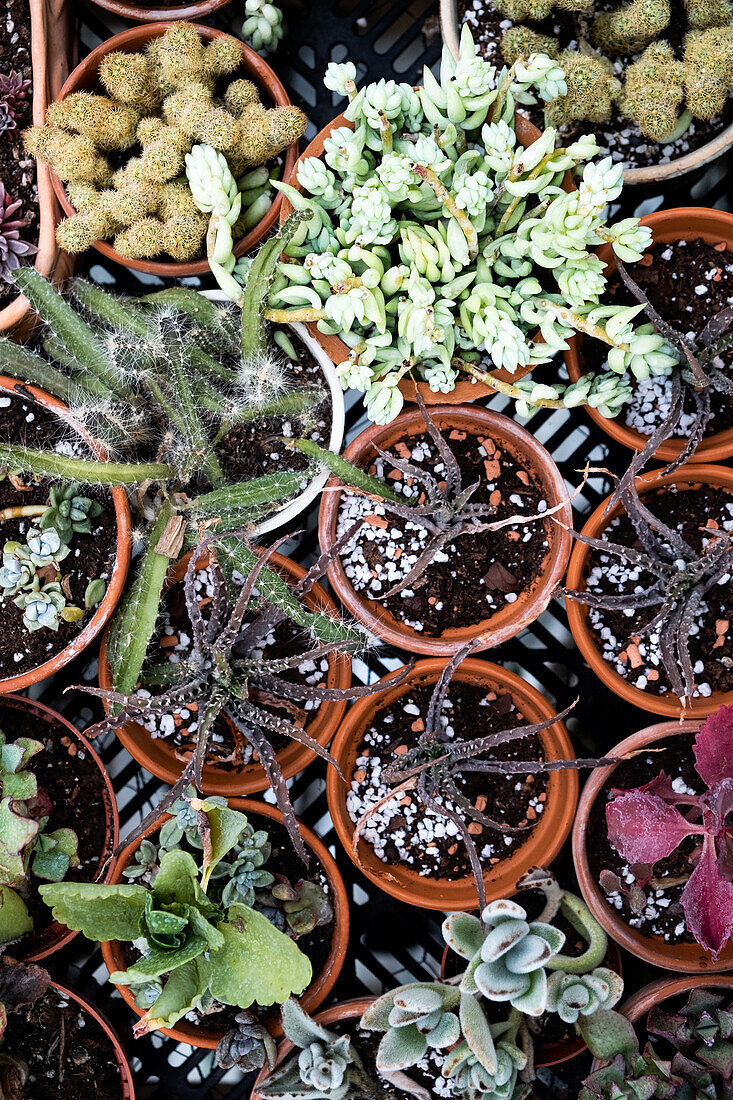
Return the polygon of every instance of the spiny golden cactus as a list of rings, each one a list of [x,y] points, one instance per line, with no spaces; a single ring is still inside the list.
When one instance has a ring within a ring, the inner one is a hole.
[[[494,0],[494,7],[506,17],[517,23],[532,22],[539,22],[548,17],[554,8],[570,11],[581,12],[587,8],[589,0]]]
[[[613,105],[621,90],[621,83],[616,79],[611,61],[599,55],[590,56],[572,51],[565,51],[559,55],[558,61],[565,73],[567,94],[548,103],[545,112],[547,123],[552,126],[562,126],[571,121],[582,120],[605,123],[612,117]]]
[[[685,97],[684,66],[675,60],[673,51],[668,42],[663,41],[649,45],[639,59],[627,69],[624,88],[619,100],[619,108],[623,114],[635,120],[644,135],[658,142],[668,141],[676,129],[679,121],[678,110]]]
[[[86,92],[78,92],[49,105],[46,115],[46,123],[59,128],[74,131],[88,137],[100,151],[124,150],[135,143],[139,115],[135,109],[107,98]]]
[[[141,116],[158,110],[163,97],[163,91],[159,82],[156,78],[153,67],[146,56],[142,54],[132,54],[115,51],[101,58],[99,69],[99,76],[101,83],[112,98],[137,110]]]
[[[508,64],[512,64],[521,58],[526,58],[533,53],[543,53],[554,58],[558,57],[560,50],[557,40],[551,37],[537,32],[528,27],[520,25],[516,25],[503,32],[501,43],[502,53]]]
[[[252,105],[260,102],[259,92],[255,84],[248,80],[240,79],[234,81],[229,85],[224,94],[224,104],[233,115],[240,117],[245,110]]]
[[[174,217],[200,214],[192,196],[187,180],[174,180],[162,185],[161,190],[161,197],[160,214],[166,220]]]
[[[57,229],[57,240],[61,248],[72,254],[83,252],[90,248],[96,241],[106,239],[115,232],[116,224],[102,202],[95,205],[89,205],[84,213],[78,213],[62,221]]]
[[[241,113],[241,136],[236,146],[231,152],[232,171],[237,175],[247,168],[264,163],[276,155],[301,136],[304,131],[307,120],[303,112],[295,106],[285,106],[267,109],[259,103],[251,105]]]
[[[114,238],[113,246],[118,253],[125,258],[136,259],[154,258],[162,251],[163,222],[154,217],[146,217],[117,233]]]
[[[186,153],[190,151],[192,144],[191,140],[177,127],[166,125],[160,118],[146,118],[141,121],[137,130],[137,136],[143,150],[139,165],[134,170],[142,179],[162,184],[176,178],[184,171]]]
[[[105,187],[111,177],[111,169],[108,160],[98,152],[93,142],[86,136],[69,132],[53,126],[31,127],[24,135],[25,147],[30,154],[50,164],[61,181],[78,180]]]
[[[238,120],[223,107],[217,106],[209,89],[199,81],[190,81],[181,85],[178,91],[166,99],[163,111],[166,121],[179,128],[190,138],[211,146],[219,151],[226,153],[235,147],[240,137],[240,126]]]
[[[715,26],[721,27],[733,22],[733,3],[729,0],[685,0],[685,5],[688,21],[691,28],[700,30]]]
[[[671,16],[670,0],[634,0],[629,5],[609,12],[602,12],[596,17],[591,28],[591,41],[594,46],[609,54],[620,55],[638,52],[659,37],[669,24]]]
[[[221,35],[212,40],[207,46],[204,52],[203,65],[203,74],[208,80],[216,81],[235,72],[242,62],[242,50],[239,43],[226,35]]]
[[[175,260],[182,262],[191,260],[199,256],[208,225],[208,218],[197,211],[193,213],[187,213],[175,215],[167,219],[163,224],[163,242],[165,251]]]
[[[157,58],[165,78],[174,87],[191,80],[195,80],[200,77],[204,69],[204,54],[205,48],[195,28],[189,22],[177,22],[170,25],[165,34],[159,41]]]
[[[733,25],[689,32],[684,39],[685,85],[687,107],[697,119],[711,119],[722,112],[733,84]]]

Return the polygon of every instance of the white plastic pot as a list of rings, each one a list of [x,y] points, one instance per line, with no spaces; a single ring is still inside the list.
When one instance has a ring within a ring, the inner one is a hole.
[[[343,392],[333,364],[320,345],[309,333],[305,325],[301,323],[295,323],[290,326],[318,362],[324,375],[329,388],[332,406],[332,423],[328,448],[335,453],[340,453],[344,435],[345,423],[345,413]],[[329,470],[322,470],[301,493],[258,525],[253,533],[253,537],[275,530],[288,523],[303,512],[323,489],[329,476]],[[229,302],[227,297],[222,290],[209,290],[199,292],[210,300],[218,302]]]

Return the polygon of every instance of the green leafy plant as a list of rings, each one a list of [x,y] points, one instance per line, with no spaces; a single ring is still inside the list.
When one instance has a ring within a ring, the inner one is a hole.
[[[232,208],[230,227],[237,241],[262,218],[271,204],[269,174],[252,187],[251,171],[271,160],[303,134],[307,118],[296,106],[265,108],[253,82],[232,78],[242,62],[241,47],[237,41],[223,35],[204,45],[195,27],[186,22],[171,24],[162,38],[152,39],[144,53],[113,52],[100,62],[99,79],[108,93],[107,97],[78,91],[48,106],[45,125],[25,132],[26,147],[33,155],[51,165],[58,176],[68,184],[68,193],[77,213],[61,222],[56,233],[60,246],[70,252],[83,252],[99,239],[112,239],[115,250],[127,258],[151,258],[165,252],[176,261],[190,261],[201,254],[209,222],[183,172],[193,147],[221,160],[232,187],[237,209]],[[128,158],[116,171],[113,163],[139,143],[141,155]],[[219,95],[220,84],[228,78],[228,84]]]
[[[314,388],[287,389],[280,352],[273,354],[261,307],[282,246],[297,226],[297,218],[261,249],[251,268],[240,317],[231,307],[220,309],[195,292],[176,287],[131,301],[115,297],[80,279],[70,285],[74,306],[31,268],[18,273],[17,283],[46,323],[43,345],[49,358],[8,340],[0,340],[0,363],[6,373],[47,390],[70,406],[66,417],[104,445],[110,462],[0,443],[0,466],[57,481],[54,514],[78,512],[81,498],[61,499],[69,484],[138,488],[134,501],[140,514],[139,536],[144,548],[135,579],[114,616],[108,652],[116,688],[125,693],[135,687],[157,618],[161,590],[169,566],[185,542],[193,546],[207,529],[246,530],[300,490],[310,471],[284,471],[243,482],[226,472],[227,436],[237,425],[270,415],[291,416],[296,426],[323,398]],[[269,595],[298,610],[301,626],[318,628],[325,620],[304,613],[282,582],[266,571]],[[253,554],[236,539],[227,541],[230,565],[246,575],[254,563]]]
[[[33,758],[45,748],[41,742],[24,736],[12,741],[0,729],[0,943],[12,942],[33,930],[33,921],[26,904],[36,880],[60,882],[71,867],[78,867],[78,838],[71,828],[47,829],[53,813],[53,803],[47,792],[39,787],[35,773],[28,765]]]
[[[115,885],[56,883],[40,889],[56,920],[94,940],[132,942],[143,948],[141,956],[123,971],[111,973],[110,981],[149,993],[148,1009],[133,1030],[136,1036],[174,1025],[183,1015],[196,1009],[210,1010],[224,1004],[246,1009],[255,1002],[264,1006],[284,1002],[292,993],[301,994],[311,979],[311,964],[292,939],[277,930],[265,916],[239,901],[228,905],[212,879],[219,865],[235,848],[249,828],[246,815],[218,803],[192,798],[190,805],[195,814],[202,844],[200,861],[179,845],[164,851],[149,885],[139,881]]]
[[[710,120],[723,113],[733,80],[733,7],[728,0],[685,0],[683,22],[686,30],[679,55],[670,43],[675,18],[669,0],[636,0],[611,10],[602,10],[600,5],[567,4],[549,0],[491,0],[496,10],[518,24],[503,31],[502,52],[510,65],[537,48],[537,38],[565,72],[567,91],[546,108],[547,121],[561,127],[581,122],[605,123],[618,113],[635,121],[644,136],[665,145],[683,135],[693,120]],[[554,9],[574,11],[574,44],[562,53],[555,37],[539,34],[526,24],[546,20]]]
[[[344,386],[364,391],[369,418],[381,424],[395,418],[403,403],[399,382],[404,376],[428,382],[433,391],[450,392],[462,373],[514,398],[525,417],[536,407],[569,407],[586,403],[612,418],[630,394],[630,378],[668,373],[675,361],[660,334],[632,324],[640,308],[599,305],[605,285],[603,266],[591,250],[605,240],[623,260],[640,258],[651,236],[634,218],[610,226],[604,219],[605,206],[621,194],[623,167],[610,161],[590,162],[599,149],[590,135],[556,149],[557,131],[550,126],[527,150],[519,144],[514,127],[514,107],[537,102],[534,94],[551,103],[567,89],[564,72],[552,58],[536,51],[496,77],[494,68],[477,57],[468,27],[464,27],[458,61],[444,49],[439,82],[426,68],[420,90],[389,80],[356,89],[354,64],[328,66],[325,87],[350,99],[345,114],[355,128],[338,127],[325,139],[323,160],[309,157],[298,168],[298,185],[276,184],[305,219],[287,246],[269,297],[269,319],[314,321],[324,334],[339,335],[352,351],[337,368]],[[527,373],[563,349],[574,331],[591,333],[609,345],[608,369],[570,384],[539,382]],[[567,193],[561,187],[565,173],[582,169],[578,189]],[[492,377],[494,367],[519,376],[510,383]]]

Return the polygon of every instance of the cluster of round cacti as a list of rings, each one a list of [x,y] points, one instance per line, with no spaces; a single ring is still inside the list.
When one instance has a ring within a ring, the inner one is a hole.
[[[56,235],[62,249],[74,253],[85,251],[98,239],[112,239],[117,253],[129,259],[151,258],[165,252],[178,262],[200,257],[210,218],[196,205],[185,175],[185,158],[196,142],[222,153],[235,177],[267,162],[302,135],[307,119],[295,106],[268,108],[261,103],[257,86],[245,79],[232,79],[219,95],[219,85],[239,67],[243,58],[238,41],[222,35],[204,45],[195,28],[186,22],[172,24],[163,37],[151,40],[144,53],[111,52],[100,62],[99,77],[107,95],[78,91],[49,106],[45,125],[25,132],[26,147],[35,156],[48,163],[66,185],[69,198],[78,213],[60,223]],[[235,241],[244,235],[247,211],[244,207],[233,230]],[[111,158],[129,150],[132,156],[116,170]]]
[[[556,59],[566,73],[567,94],[553,101],[547,108],[547,122],[555,127],[582,121],[607,123],[616,112],[635,121],[645,136],[657,142],[670,142],[686,130],[692,119],[710,120],[722,113],[733,85],[733,4],[728,0],[684,0],[687,29],[683,39],[680,59],[665,36],[675,17],[669,0],[637,0],[614,10],[589,15],[587,0],[492,0],[496,9],[517,24],[504,31],[501,48],[508,63],[539,50]],[[577,14],[580,48],[562,51],[557,40],[524,24],[545,20],[556,9]]]

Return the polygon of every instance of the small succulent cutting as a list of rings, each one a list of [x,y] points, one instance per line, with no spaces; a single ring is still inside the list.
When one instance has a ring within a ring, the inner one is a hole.
[[[283,23],[283,14],[280,8],[267,0],[245,0],[244,8],[245,18],[241,31],[243,39],[255,50],[264,54],[275,52],[284,34]]]
[[[13,741],[0,729],[0,944],[10,943],[33,930],[33,921],[26,904],[32,889],[38,886],[37,880],[57,882],[62,880],[70,868],[78,866],[78,838],[71,828],[47,829],[53,813],[53,803],[48,793],[39,786],[36,776],[29,764],[44,748],[43,743],[28,737],[20,737]]]
[[[15,271],[20,267],[21,260],[37,253],[38,247],[22,239],[21,232],[29,223],[21,217],[22,199],[13,201],[6,191],[4,184],[0,180],[0,279],[11,283]]]
[[[9,73],[0,73],[0,134],[9,132],[17,129],[17,120],[16,115],[22,103],[26,100],[28,91],[31,86],[31,80],[24,78],[22,73],[11,69]]]
[[[727,858],[733,838],[733,831],[728,820],[733,804],[733,706],[724,706],[704,721],[694,739],[693,746],[696,770],[705,788],[702,794],[680,793],[663,770],[648,784],[629,790],[615,790],[605,810],[609,841],[629,865],[639,888],[643,890],[654,874],[654,864],[672,855],[686,837],[699,837],[700,843],[690,857],[691,867],[680,899],[688,928],[700,945],[717,959],[733,933],[733,874]]]
[[[141,955],[124,970],[111,973],[111,982],[132,987],[147,1003],[147,1010],[134,1029],[135,1036],[173,1025],[187,1013],[219,1011],[224,1004],[246,1009],[255,1002],[263,1006],[284,1002],[291,994],[301,994],[311,979],[311,963],[289,936],[279,931],[268,918],[241,899],[241,895],[225,896],[223,861],[250,846],[254,835],[245,815],[217,802],[192,798],[189,805],[201,843],[195,857],[181,838],[161,853],[158,865],[140,880],[115,885],[57,883],[40,889],[56,920],[94,940],[134,943]]]
[[[27,150],[50,166],[65,184],[76,213],[57,227],[58,244],[69,253],[83,252],[98,240],[112,240],[115,250],[126,259],[149,259],[165,253],[177,261],[189,261],[202,255],[209,222],[186,167],[191,154],[219,163],[233,192],[230,229],[237,241],[263,217],[270,205],[269,174],[251,176],[303,134],[307,118],[296,106],[264,107],[255,83],[234,77],[242,62],[241,45],[224,34],[205,45],[193,24],[172,22],[162,37],[151,39],[144,53],[113,52],[100,60],[99,77],[107,96],[78,91],[49,106],[45,125],[25,132]],[[141,146],[140,155],[129,155],[135,146]]]
[[[720,992],[705,988],[703,976],[699,988],[693,989],[679,1008],[668,1011],[661,1005],[656,1005],[645,1019],[645,1032],[650,1037],[641,1052],[635,1030],[616,1012],[609,1016],[604,1056],[609,1061],[585,1080],[578,1100],[638,1100],[645,1097],[674,1097],[680,1100],[700,1100],[729,1097],[733,1091],[733,1007]]]
[[[276,184],[306,219],[287,247],[269,298],[269,318],[315,321],[322,333],[339,336],[352,351],[338,367],[343,385],[365,392],[368,417],[382,425],[397,416],[403,402],[398,382],[404,377],[426,381],[434,392],[451,392],[462,373],[514,398],[523,416],[538,406],[569,407],[586,403],[613,417],[630,394],[629,378],[668,373],[676,361],[661,335],[632,323],[642,308],[600,305],[606,277],[593,249],[607,241],[621,259],[638,260],[651,239],[635,218],[608,225],[604,220],[605,205],[620,195],[623,169],[609,158],[592,164],[598,146],[592,136],[555,148],[559,133],[551,127],[525,149],[515,133],[515,107],[553,99],[567,89],[563,70],[545,54],[535,53],[497,76],[493,67],[477,57],[468,27],[464,27],[458,61],[444,49],[439,82],[426,68],[421,89],[387,80],[356,90],[354,64],[328,66],[325,87],[349,98],[345,116],[354,127],[336,127],[325,141],[323,159],[307,158],[298,168],[298,185]],[[574,330],[593,334],[610,346],[608,369],[570,384],[539,382],[527,373],[565,347]],[[583,166],[577,190],[563,191],[563,177]],[[518,376],[509,383],[492,377],[496,367]]]

